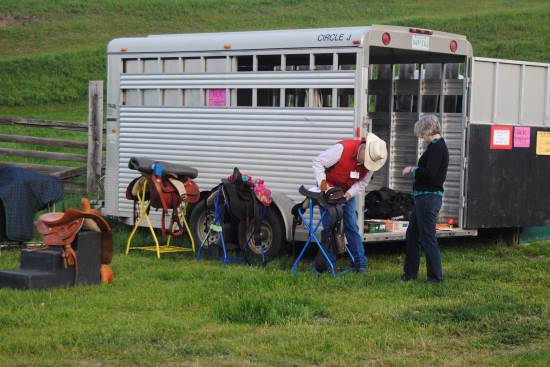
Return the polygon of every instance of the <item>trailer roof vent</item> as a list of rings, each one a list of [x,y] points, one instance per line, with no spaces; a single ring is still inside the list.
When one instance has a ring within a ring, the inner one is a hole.
[[[450,43],[450,50],[453,54],[454,53],[457,51],[458,46],[457,41],[453,40]]]
[[[386,32],[382,36],[382,40],[383,44],[387,46],[391,41],[391,38],[390,34]]]
[[[410,33],[423,34],[428,35],[432,35],[433,33],[433,31],[424,29],[416,28],[409,28]]]

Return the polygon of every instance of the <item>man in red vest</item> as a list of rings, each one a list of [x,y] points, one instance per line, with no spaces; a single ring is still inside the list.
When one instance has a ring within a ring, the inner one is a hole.
[[[347,201],[344,207],[343,213],[344,231],[348,247],[355,259],[355,267],[358,272],[366,272],[368,263],[358,225],[358,216],[356,204],[356,196],[363,193],[372,176],[373,172],[382,168],[386,161],[387,157],[386,143],[374,134],[368,133],[366,139],[359,140],[349,139],[343,140],[332,146],[313,159],[313,169],[317,183],[322,190],[326,190],[332,187],[341,187],[345,192],[345,197]],[[330,227],[330,218],[326,214],[323,220],[323,228],[321,242],[323,248],[328,249],[333,241],[332,235],[333,231]],[[326,270],[327,265],[320,253],[315,260],[315,268],[319,271]],[[335,262],[335,256],[333,252],[329,251],[331,259]]]

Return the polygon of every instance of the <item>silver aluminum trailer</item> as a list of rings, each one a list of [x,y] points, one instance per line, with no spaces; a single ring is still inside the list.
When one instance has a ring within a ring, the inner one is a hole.
[[[412,134],[412,125],[423,113],[436,113],[441,117],[444,135],[449,146],[450,162],[441,219],[455,218],[459,226],[451,231],[438,231],[439,236],[475,235],[478,227],[468,225],[468,129],[470,124],[523,123],[535,109],[539,124],[548,126],[548,64],[515,63],[513,86],[507,74],[509,62],[473,58],[472,47],[464,36],[436,31],[402,27],[373,25],[368,27],[168,35],[115,39],[108,44],[108,68],[107,157],[104,214],[128,219],[132,217],[132,204],[124,196],[126,186],[136,174],[126,167],[131,156],[144,156],[192,165],[199,170],[198,183],[202,190],[210,190],[236,166],[254,176],[263,178],[272,190],[278,217],[284,226],[287,241],[291,236],[291,206],[302,199],[296,189],[301,185],[314,185],[310,160],[317,154],[340,139],[363,136],[370,130],[388,142],[389,159],[383,170],[375,175],[368,189],[372,190],[386,186],[396,190],[410,191],[412,180],[399,174],[404,166],[415,163],[424,147]],[[404,239],[404,233],[363,234],[364,241]],[[545,98],[531,99],[530,83],[540,84],[544,80]],[[358,202],[359,224],[363,228],[363,201]],[[506,92],[499,94],[503,85],[519,92],[510,96]],[[514,107],[520,110],[518,120],[508,119]],[[516,96],[515,104],[507,103]],[[546,80],[538,77],[545,72]]]

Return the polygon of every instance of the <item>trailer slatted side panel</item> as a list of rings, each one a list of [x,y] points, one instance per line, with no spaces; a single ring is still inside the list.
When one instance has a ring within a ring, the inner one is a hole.
[[[294,88],[354,88],[355,72],[329,71],[331,72],[312,72],[308,73],[292,72],[262,72],[250,74],[224,73],[170,74],[127,74],[121,75],[120,89],[159,89],[182,88],[281,88],[285,87]]]
[[[131,156],[144,156],[193,166],[199,170],[198,183],[202,190],[209,189],[218,184],[223,177],[227,177],[235,166],[255,177],[263,178],[273,191],[287,195],[295,201],[302,199],[296,190],[301,185],[314,184],[311,163],[313,157],[340,139],[352,137],[354,122],[354,109],[348,109],[230,108],[173,108],[121,107],[120,114],[118,209],[120,215],[130,215],[133,204],[125,199],[125,187],[137,174],[126,167]]]
[[[539,126],[550,126],[550,64],[485,58],[473,58],[472,94],[471,99],[471,123]]]

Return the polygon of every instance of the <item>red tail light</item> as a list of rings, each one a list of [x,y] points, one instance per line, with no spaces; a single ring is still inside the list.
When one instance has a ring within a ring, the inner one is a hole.
[[[450,43],[450,50],[453,54],[454,53],[457,51],[458,45],[456,41],[454,40],[453,39]]]
[[[389,33],[388,34],[387,32],[382,35],[382,41],[384,45],[388,45],[391,41],[391,37]]]

